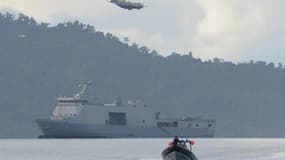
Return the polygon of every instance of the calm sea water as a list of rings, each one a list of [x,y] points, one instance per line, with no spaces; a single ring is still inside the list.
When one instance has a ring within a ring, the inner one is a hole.
[[[160,153],[167,147],[167,143],[172,139],[70,139],[66,140],[40,139],[22,140],[17,139],[13,140],[0,140],[0,160],[161,160]],[[194,148],[194,152],[200,160],[285,160],[285,139],[193,139],[197,142]]]

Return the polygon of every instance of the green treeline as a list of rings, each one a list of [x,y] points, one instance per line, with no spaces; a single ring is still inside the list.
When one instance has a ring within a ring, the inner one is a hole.
[[[208,117],[217,119],[216,133],[220,137],[285,137],[285,127],[283,126],[285,109],[285,70],[283,65],[263,62],[235,63],[224,61],[218,58],[208,61],[203,61],[198,58],[194,58],[191,53],[187,55],[182,55],[175,53],[167,57],[163,57],[158,53],[145,47],[141,47],[134,43],[130,45],[122,41],[117,37],[109,33],[104,33],[96,30],[94,26],[83,24],[78,21],[62,23],[52,26],[47,23],[39,23],[35,19],[22,14],[15,16],[9,13],[0,14],[0,105],[1,109],[0,116],[1,137],[36,137],[39,133],[34,121],[35,118],[48,116],[53,110],[58,96],[63,95],[70,96],[77,92],[77,84],[82,81],[93,80],[93,85],[89,95],[89,99],[99,99],[104,102],[111,102],[116,95],[124,98],[143,99],[146,103],[163,112],[179,115],[188,114],[195,116]]]

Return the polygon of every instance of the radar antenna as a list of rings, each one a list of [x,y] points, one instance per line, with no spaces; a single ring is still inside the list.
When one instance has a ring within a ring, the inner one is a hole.
[[[88,88],[92,83],[92,81],[86,81],[88,82],[84,82],[80,84],[79,83],[79,87],[82,87],[81,91],[75,95],[75,98],[79,98],[87,92]]]

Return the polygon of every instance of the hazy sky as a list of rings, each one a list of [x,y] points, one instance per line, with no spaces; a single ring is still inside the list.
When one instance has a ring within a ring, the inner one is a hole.
[[[39,21],[47,21],[53,24],[62,21],[77,20],[94,25],[97,30],[106,31],[110,32],[122,37],[128,37],[132,41],[137,42],[140,46],[145,45],[152,49],[159,51],[161,55],[170,55],[173,51],[186,54],[191,50],[194,56],[204,59],[210,59],[214,57],[219,57],[228,60],[238,61],[261,60],[280,62],[285,63],[285,0],[133,0],[144,2],[148,7],[139,11],[132,11],[124,10],[103,0],[0,0],[0,11],[18,11],[34,17]]]

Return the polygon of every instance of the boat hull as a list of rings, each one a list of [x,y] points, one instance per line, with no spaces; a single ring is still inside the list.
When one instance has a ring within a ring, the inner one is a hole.
[[[206,128],[182,128],[164,127],[164,128],[153,126],[134,126],[106,125],[85,123],[72,122],[65,120],[40,119],[39,119],[36,120],[36,121],[41,130],[44,135],[38,136],[41,138],[168,138],[173,137],[177,135],[182,135],[186,137],[201,137],[209,138],[214,136],[214,130]]]
[[[174,145],[174,146],[166,148],[162,153],[162,156],[163,160],[198,160],[196,156],[189,150],[178,146],[176,145]]]

